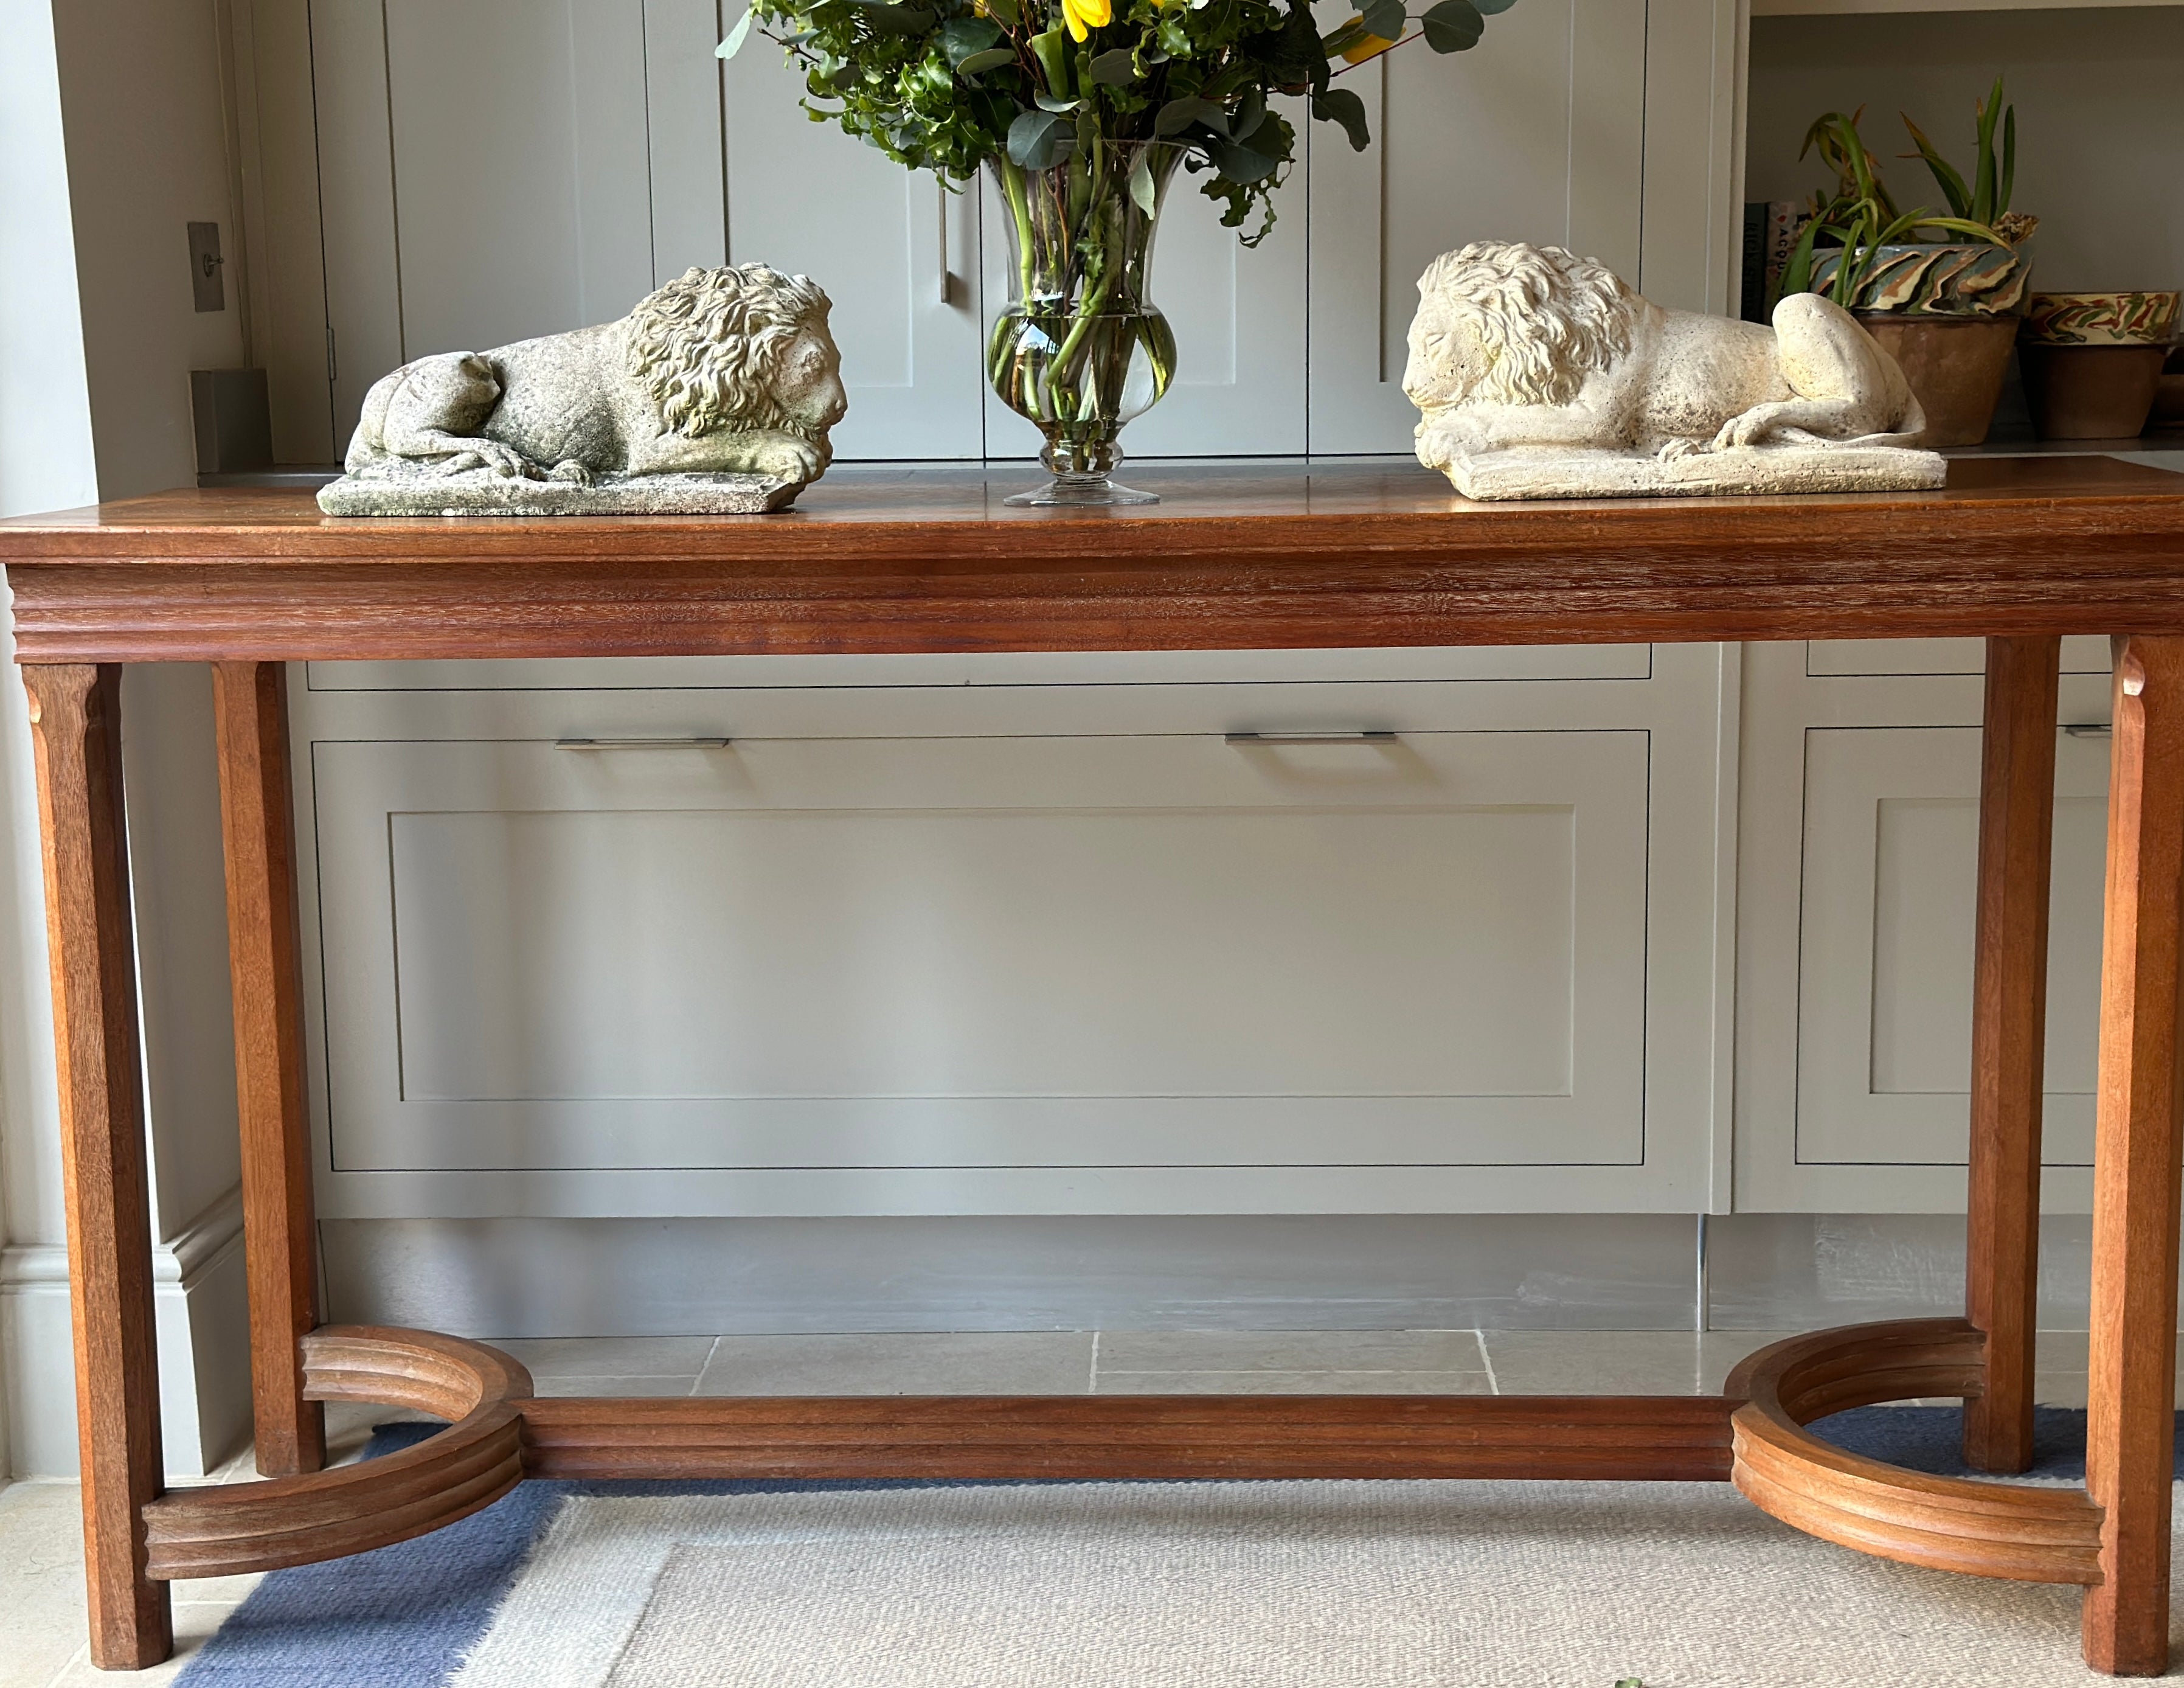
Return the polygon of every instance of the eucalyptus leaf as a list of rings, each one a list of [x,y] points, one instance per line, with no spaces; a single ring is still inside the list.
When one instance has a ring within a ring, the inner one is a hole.
[[[1366,104],[1358,94],[1346,88],[1333,88],[1312,98],[1312,114],[1318,119],[1335,122],[1344,129],[1354,151],[1364,151],[1369,144],[1370,136]]]
[[[1156,188],[1150,172],[1148,150],[1141,147],[1137,153],[1128,178],[1128,186],[1132,199],[1146,216],[1150,217],[1156,213],[1157,198]]]
[[[1083,103],[1081,99],[1072,97],[1059,97],[1044,92],[1034,94],[1035,103],[1040,110],[1049,113],[1063,114],[1077,110]]]
[[[723,59],[733,58],[744,45],[752,28],[755,16],[755,10],[748,9],[716,49],[716,56]]]
[[[983,9],[987,15],[1006,29],[1014,29],[1021,20],[1021,14],[1017,0],[987,0]]]
[[[1006,146],[1011,160],[1024,169],[1044,170],[1056,163],[1067,149],[1068,133],[1057,114],[1035,109],[1021,112],[1010,126]]]
[[[1472,0],[1440,0],[1424,14],[1421,23],[1428,47],[1438,53],[1449,53],[1466,50],[1477,44],[1484,34],[1485,19]]]
[[[1133,51],[1128,48],[1116,48],[1101,53],[1092,58],[1088,70],[1088,79],[1097,85],[1123,86],[1137,79]]]
[[[1017,61],[1017,54],[1011,47],[994,47],[971,54],[955,66],[959,74],[967,76],[979,75],[987,70],[1014,64]]]
[[[1369,0],[1363,8],[1361,22],[1366,34],[1392,42],[1401,38],[1407,26],[1407,14],[1404,0]]]
[[[1474,8],[1483,14],[1491,15],[1502,14],[1508,10],[1516,3],[1516,0],[1473,0]]]
[[[990,19],[974,16],[955,17],[940,25],[936,34],[951,67],[960,69],[964,61],[974,55],[994,47],[1003,38],[1004,31]]]

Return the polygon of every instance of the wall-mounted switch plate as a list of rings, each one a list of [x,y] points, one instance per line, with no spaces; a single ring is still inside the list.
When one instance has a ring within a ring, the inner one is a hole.
[[[220,227],[216,222],[191,222],[187,225],[195,312],[220,312],[226,309]]]

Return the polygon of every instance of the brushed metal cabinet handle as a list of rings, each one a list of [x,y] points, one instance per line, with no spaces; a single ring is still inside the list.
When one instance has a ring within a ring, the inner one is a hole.
[[[1245,731],[1227,732],[1223,741],[1233,745],[1263,745],[1267,746],[1328,744],[1382,744],[1397,742],[1399,736],[1395,731],[1380,729],[1284,732],[1267,733]]]
[[[689,749],[715,749],[728,747],[734,741],[729,737],[616,738],[568,737],[555,739],[554,748],[564,750],[582,751]]]
[[[2082,739],[2106,739],[2113,737],[2113,727],[2110,723],[2094,722],[2067,724],[2063,729],[2069,737]]]

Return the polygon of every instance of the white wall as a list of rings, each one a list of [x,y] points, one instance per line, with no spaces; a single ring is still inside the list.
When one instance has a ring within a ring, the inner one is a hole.
[[[0,264],[0,515],[85,501],[97,495],[49,0],[0,0],[0,220],[15,258]],[[44,961],[42,873],[25,698],[20,685],[0,681],[0,976],[8,984],[0,993],[0,1244],[59,1234],[58,1111],[52,1071],[50,1006]],[[12,1386],[0,1392],[0,1471],[10,1470],[18,1343],[0,1301],[0,1373]],[[0,627],[0,660],[13,664],[12,632]]]
[[[26,513],[187,484],[194,478],[187,371],[242,359],[237,288],[220,314],[193,311],[185,223],[217,220],[233,253],[214,4],[209,0],[0,0],[7,54],[0,58],[0,226],[37,261],[0,264],[0,512]],[[169,1468],[194,1474],[231,1450],[248,1424],[239,1201],[217,806],[211,776],[209,679],[203,668],[167,666],[132,671],[125,692],[125,762],[149,1095],[156,1279]],[[6,1345],[9,1468],[24,1474],[66,1474],[75,1460],[65,1255],[36,819],[23,694],[11,677],[0,685],[0,975],[21,986],[0,994],[0,1148],[7,1246],[0,1253],[0,1341]]]
[[[1826,170],[1797,154],[1810,122],[1825,110],[1869,108],[1860,129],[1901,206],[1943,203],[1923,164],[1895,156],[1912,150],[1898,113],[1907,110],[1958,168],[1970,171],[1975,104],[2003,72],[2020,126],[2015,207],[2042,220],[2032,247],[2035,287],[2055,291],[2184,287],[2184,8],[2145,7],[2000,13],[1762,18],[1752,20],[1746,199],[1802,200],[1828,181]]]

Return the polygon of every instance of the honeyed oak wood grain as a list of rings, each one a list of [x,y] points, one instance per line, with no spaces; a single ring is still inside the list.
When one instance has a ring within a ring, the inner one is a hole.
[[[2003,1474],[2025,1471],[2031,1464],[2045,1023],[2059,640],[2053,637],[1988,639],[1986,649],[1974,994],[1966,1302],[1969,1321],[1984,1333],[1985,1390],[1964,1403],[1963,1443],[1966,1462],[1977,1469]]]
[[[1985,1373],[1983,1334],[1966,1320],[1937,1319],[1875,1323],[1814,1333],[1771,1345],[1745,1359],[1727,1380],[1727,1394],[1745,1399],[1734,1414],[1734,1483],[1760,1508],[1806,1532],[1866,1552],[1931,1568],[2017,1580],[2086,1585],[2100,1579],[2101,1511],[2083,1495],[2070,1490],[2022,1487],[1935,1476],[1897,1468],[1825,1443],[1802,1428],[1814,1419],[1846,1408],[1924,1395],[1976,1396]]]
[[[301,1340],[317,1323],[315,1238],[304,1071],[285,667],[278,663],[226,663],[214,668],[234,1017],[257,1467],[270,1476],[318,1471],[325,1461],[323,1408],[305,1397]]]
[[[2184,1136],[2180,1131],[2180,941],[2184,941],[2184,638],[2133,638],[2119,642],[2115,670],[2095,1156],[2088,1405],[2087,1491],[2105,1510],[2100,1557],[2103,1581],[2087,1593],[2082,1614],[2085,1657],[2092,1668],[2123,1675],[2159,1675],[2167,1669],[2180,1184]]]
[[[91,1660],[103,1669],[136,1669],[167,1658],[173,1646],[166,1586],[147,1579],[144,1508],[163,1489],[148,1182],[132,939],[121,793],[120,668],[30,665],[22,670],[30,699],[43,850],[75,1367]]]
[[[541,1399],[523,1402],[526,1468],[537,1476],[578,1478],[931,1478],[935,1479],[1426,1478],[1719,1480],[1729,1474],[1729,1401],[1716,1397],[1569,1397],[1274,1396],[1174,1396]]]
[[[1279,463],[1242,467],[1144,465],[1163,504],[1128,511],[1024,511],[1000,504],[1021,477],[1000,469],[840,470],[807,490],[795,511],[764,518],[326,519],[298,489],[188,491],[0,523],[0,558],[15,589],[19,649],[27,660],[212,660],[1284,648],[2156,631],[2184,627],[2184,476],[2104,458],[1959,460],[1947,489],[1927,493],[1475,505],[1416,465]]]

